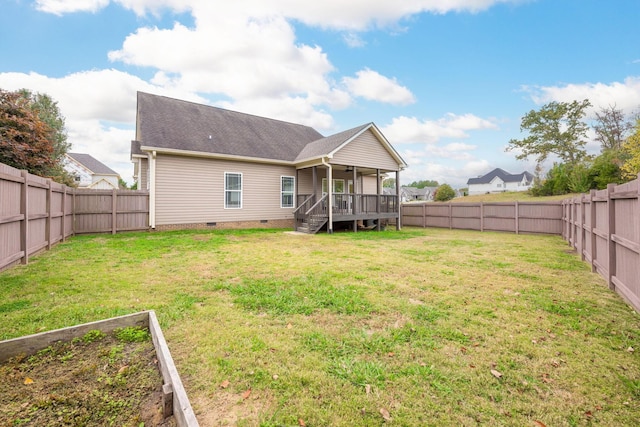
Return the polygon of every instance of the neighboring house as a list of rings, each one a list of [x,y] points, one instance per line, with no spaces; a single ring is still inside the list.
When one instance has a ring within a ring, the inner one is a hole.
[[[401,202],[424,201],[433,201],[435,193],[438,187],[428,187],[420,188],[407,186],[403,186],[400,190],[400,198]],[[385,189],[385,194],[395,194],[395,189]]]
[[[118,189],[120,177],[118,173],[88,154],[80,153],[67,153],[66,156],[64,167],[74,178],[79,188],[106,189]]]
[[[473,195],[491,193],[511,191],[526,191],[531,187],[533,180],[533,175],[526,171],[519,174],[511,174],[499,168],[497,168],[492,171],[484,175],[477,178],[470,178],[467,182],[469,195]]]
[[[407,166],[405,162],[374,124],[370,123],[333,135],[325,137],[310,127],[165,97],[138,92],[137,104],[136,139],[132,141],[131,158],[134,164],[134,175],[139,189],[148,189],[150,204],[149,224],[151,228],[250,227],[255,226],[292,227],[297,230],[313,233],[324,227],[330,233],[335,226],[362,227],[380,226],[393,219],[400,226],[398,186],[394,195],[382,195],[382,179],[394,172],[396,183],[400,182],[399,172]]]

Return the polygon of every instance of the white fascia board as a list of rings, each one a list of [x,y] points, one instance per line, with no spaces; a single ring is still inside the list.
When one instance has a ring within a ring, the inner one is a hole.
[[[290,166],[295,166],[295,162],[281,160],[250,157],[215,153],[209,153],[197,151],[184,150],[154,147],[150,146],[141,146],[141,151],[150,152],[154,151],[158,154],[167,154],[180,156],[193,157],[206,158],[224,160],[240,161],[254,163],[283,165]]]

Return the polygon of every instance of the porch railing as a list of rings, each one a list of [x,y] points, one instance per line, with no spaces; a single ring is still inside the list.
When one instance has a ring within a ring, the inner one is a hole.
[[[333,213],[336,215],[355,215],[364,214],[387,213],[398,213],[397,196],[393,195],[350,194],[346,193],[344,194],[333,194]]]

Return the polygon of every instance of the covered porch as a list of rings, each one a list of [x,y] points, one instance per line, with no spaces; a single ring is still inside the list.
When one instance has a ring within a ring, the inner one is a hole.
[[[399,170],[386,170],[345,165],[322,164],[322,166],[314,166],[297,170],[296,189],[296,208],[294,212],[295,230],[306,233],[314,234],[326,227],[327,233],[333,233],[336,226],[340,225],[344,228],[349,228],[354,231],[370,229],[380,230],[391,222],[395,223],[397,230],[401,228],[400,220],[399,185]],[[382,181],[390,173],[394,173],[396,195],[382,195]]]

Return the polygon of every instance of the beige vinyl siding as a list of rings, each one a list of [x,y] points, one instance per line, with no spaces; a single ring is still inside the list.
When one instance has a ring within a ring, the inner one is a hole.
[[[280,188],[281,176],[295,176],[295,168],[284,166],[259,164],[211,159],[164,155],[158,154],[156,162],[156,224],[160,225],[217,222],[292,219],[294,208],[280,208]],[[224,209],[224,172],[242,173],[242,209]]]
[[[298,177],[297,186],[297,194],[313,194],[313,175],[312,168],[307,169],[301,169],[297,171],[297,179]],[[317,169],[320,170],[320,168]]]
[[[363,193],[366,194],[377,194],[377,180],[375,176],[364,176],[363,179]]]
[[[349,165],[395,171],[399,169],[398,164],[384,146],[370,130],[367,130],[336,153],[330,163],[336,164]]]
[[[139,183],[138,188],[140,190],[149,190],[149,175],[148,158],[141,158],[139,165],[139,174],[138,179]]]

